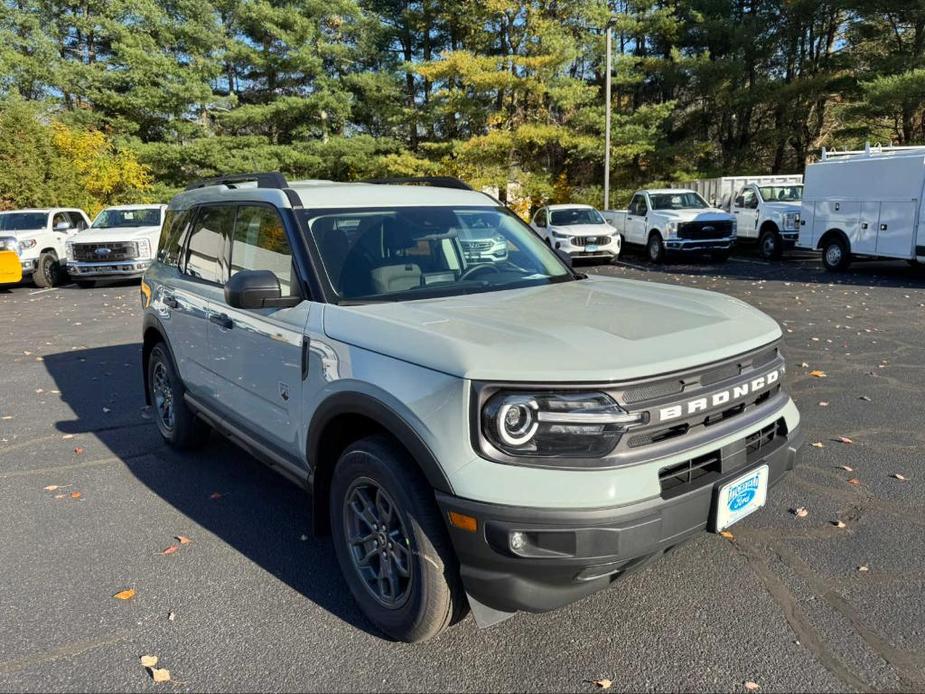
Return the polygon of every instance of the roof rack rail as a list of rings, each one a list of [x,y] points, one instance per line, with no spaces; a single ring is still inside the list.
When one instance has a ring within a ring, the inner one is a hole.
[[[378,184],[418,185],[465,190],[475,190],[461,179],[450,176],[422,176],[420,177],[392,177],[368,179],[359,181],[363,183]]]
[[[288,183],[282,173],[278,171],[271,172],[258,172],[226,175],[194,181],[186,187],[187,191],[209,186],[224,185],[231,187],[238,183],[249,182],[256,182],[258,188],[264,188],[283,189],[288,188]]]

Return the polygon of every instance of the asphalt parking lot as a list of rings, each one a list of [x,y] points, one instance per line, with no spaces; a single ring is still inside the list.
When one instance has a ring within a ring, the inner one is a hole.
[[[807,442],[802,465],[772,492],[768,507],[734,527],[732,540],[707,533],[605,591],[555,613],[519,616],[483,632],[468,618],[431,642],[413,647],[381,639],[353,605],[328,541],[309,537],[307,499],[297,488],[220,438],[195,455],[179,455],[164,447],[144,406],[140,373],[140,306],[137,283],[81,290],[71,286],[41,291],[28,284],[0,292],[0,690],[182,690],[594,691],[593,679],[610,678],[613,691],[666,690],[745,691],[744,682],[756,682],[763,691],[925,691],[925,435],[921,406],[925,382],[925,271],[894,263],[857,264],[847,275],[831,276],[809,256],[769,264],[747,255],[721,265],[688,261],[657,268],[630,254],[623,264],[585,269],[619,277],[683,284],[730,293],[770,313],[784,327],[787,382],[802,413]],[[155,685],[138,662],[141,655],[155,655],[172,676],[171,684]],[[112,598],[127,588],[136,591],[129,601]]]

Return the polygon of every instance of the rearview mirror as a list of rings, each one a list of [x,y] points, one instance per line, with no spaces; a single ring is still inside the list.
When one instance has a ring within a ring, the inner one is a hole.
[[[301,298],[294,296],[282,296],[279,281],[275,274],[268,270],[247,270],[239,272],[232,276],[226,284],[224,290],[225,301],[230,307],[242,309],[281,308],[292,307],[301,302]]]

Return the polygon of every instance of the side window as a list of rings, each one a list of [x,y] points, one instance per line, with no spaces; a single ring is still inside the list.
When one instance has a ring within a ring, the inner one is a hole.
[[[232,246],[230,276],[242,270],[268,270],[273,272],[279,280],[283,295],[290,295],[292,285],[292,257],[282,221],[275,209],[261,205],[246,205],[238,208],[238,212],[234,227]]]
[[[543,228],[547,228],[547,209],[543,208],[537,212],[535,219],[535,223],[537,227]]]
[[[64,223],[70,228],[73,225],[67,213],[63,212],[59,212],[54,214],[52,221],[52,229],[57,228],[59,224]]]
[[[80,213],[75,211],[72,211],[68,213],[72,228],[81,231],[87,228],[87,225],[83,217]]]
[[[224,282],[223,273],[219,261],[223,252],[225,237],[229,236],[234,224],[235,214],[235,207],[231,205],[202,206],[196,216],[185,252],[183,270],[188,275],[207,281],[220,284]]]
[[[748,208],[756,207],[757,200],[755,194],[753,190],[749,188],[744,190],[741,197],[742,204],[739,206],[743,207]]]
[[[178,265],[181,253],[180,252],[184,232],[188,224],[191,214],[189,210],[168,210],[164,216],[158,247],[158,259],[163,263],[173,266]]]
[[[647,208],[644,196],[638,194],[633,197],[628,211],[630,215],[643,216],[647,213]]]

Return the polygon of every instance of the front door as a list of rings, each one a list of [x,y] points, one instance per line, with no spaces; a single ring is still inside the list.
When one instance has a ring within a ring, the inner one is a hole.
[[[303,333],[308,320],[310,301],[303,301],[293,308],[237,309],[227,305],[223,297],[213,303],[210,330],[211,367],[218,379],[220,393],[219,406],[228,416],[238,418],[237,424],[246,431],[250,431],[283,455],[299,450],[298,432],[301,419],[301,394],[303,374]],[[284,296],[300,293],[292,264],[290,246],[282,220],[274,206],[255,204],[239,205],[230,243],[229,277],[243,270],[271,270],[278,279]]]
[[[734,202],[733,209],[737,222],[737,235],[744,238],[757,238],[758,198],[753,188],[747,187],[736,198]]]
[[[633,198],[628,209],[626,220],[626,230],[627,236],[626,241],[637,244],[644,244],[647,242],[646,233],[646,220],[648,209],[645,197],[640,194],[636,194]]]

